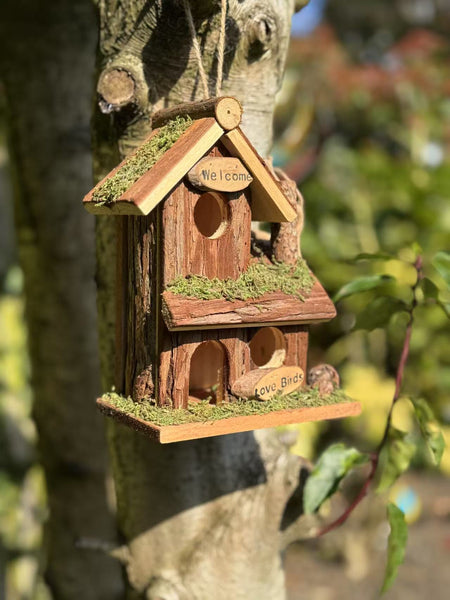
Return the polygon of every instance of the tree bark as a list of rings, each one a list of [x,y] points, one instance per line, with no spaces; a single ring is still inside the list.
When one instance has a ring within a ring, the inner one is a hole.
[[[122,426],[111,423],[109,428],[118,503],[118,517],[125,544],[118,553],[126,567],[131,597],[144,597],[150,600],[230,600],[280,600],[285,597],[284,580],[280,555],[284,540],[293,541],[279,529],[292,530],[300,511],[298,503],[282,518],[291,495],[297,499],[302,460],[290,454],[282,437],[271,430],[161,446]],[[100,108],[95,115],[97,177],[104,176],[118,161],[117,148],[121,156],[126,155],[149,134],[151,112],[183,102],[201,99],[198,72],[182,2],[171,0],[148,2],[141,0],[100,0],[100,71],[98,75]],[[243,128],[261,154],[267,155],[271,142],[274,98],[281,82],[294,2],[282,0],[229,0],[228,6],[223,94],[236,96],[244,107]],[[99,217],[97,232],[100,333],[104,388],[109,389],[114,384],[115,358],[114,342],[116,219]],[[216,55],[220,2],[202,0],[191,4],[206,71],[210,80],[210,93],[214,95],[217,61]],[[128,242],[128,260],[151,263],[153,229],[150,223]],[[124,93],[120,93],[120,103],[114,104],[114,94],[102,84],[106,79],[126,80],[129,102],[123,103]],[[151,289],[151,281],[142,282],[142,289]],[[151,389],[152,375],[148,373],[147,389]],[[142,256],[144,237],[146,257]]]
[[[25,281],[28,331],[34,394],[34,415],[38,429],[40,454],[45,473],[50,514],[46,527],[47,566],[46,578],[55,599],[111,599],[120,597],[122,587],[120,565],[104,553],[88,551],[76,544],[85,537],[102,542],[115,540],[115,527],[106,492],[107,452],[103,425],[95,410],[94,400],[100,388],[97,346],[94,271],[94,220],[82,210],[81,199],[92,184],[89,130],[95,60],[96,26],[94,10],[89,0],[7,0],[2,6],[0,30],[0,74],[6,89],[12,166],[15,178],[17,239]]]

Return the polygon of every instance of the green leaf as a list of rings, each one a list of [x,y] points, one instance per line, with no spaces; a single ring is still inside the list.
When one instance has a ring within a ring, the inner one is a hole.
[[[432,262],[433,265],[445,281],[450,288],[450,253],[442,251],[439,252],[433,257]]]
[[[344,476],[354,467],[368,461],[368,457],[354,448],[347,448],[342,442],[331,446],[321,455],[316,465],[309,476],[306,482],[304,492],[304,510],[306,514],[310,514],[316,511],[324,501],[334,493]]]
[[[430,451],[434,462],[437,466],[440,464],[445,447],[445,443],[443,435],[438,426],[435,417],[431,408],[426,400],[422,398],[411,398],[414,407],[415,413],[422,435],[425,440]]]
[[[389,503],[387,508],[387,512],[390,529],[390,533],[388,541],[387,563],[384,580],[381,593],[385,593],[392,585],[396,579],[399,566],[403,563],[408,535],[408,528],[403,513],[395,504]]]
[[[402,300],[389,296],[381,296],[371,301],[357,317],[354,329],[363,329],[371,331],[377,328],[383,328],[388,324],[391,318],[395,313],[408,310],[408,305]]]
[[[365,260],[374,261],[385,260],[383,261],[394,260],[396,259],[396,257],[387,253],[379,252],[377,253],[361,253],[354,257],[350,262],[357,262]]]
[[[387,275],[372,275],[358,278],[344,285],[335,295],[333,299],[335,303],[344,298],[352,295],[370,290],[395,281],[394,277]]]
[[[420,281],[420,286],[423,292],[425,298],[432,299],[437,299],[439,294],[439,288],[435,285],[433,281],[426,277],[425,277]]]
[[[416,447],[414,443],[407,438],[408,434],[395,428],[391,427],[389,432],[389,436],[387,442],[382,451],[381,459],[384,464],[380,481],[377,491],[380,493],[386,491],[398,478],[401,474],[407,470],[410,464],[411,460],[415,453]]]

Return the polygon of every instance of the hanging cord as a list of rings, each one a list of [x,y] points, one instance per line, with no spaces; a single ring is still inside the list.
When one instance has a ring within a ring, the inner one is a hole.
[[[204,99],[207,99],[209,96],[208,83],[202,59],[201,52],[196,33],[195,26],[193,19],[189,0],[183,0],[183,3],[187,18],[191,35],[193,45],[197,60],[200,78],[203,86]]]
[[[218,49],[217,79],[216,84],[216,96],[218,97],[222,94],[223,67],[224,63],[225,43],[226,21],[227,4],[227,0],[221,0],[221,14],[220,27]]]
[[[191,35],[193,46],[197,61],[199,73],[203,89],[204,100],[210,97],[206,72],[203,63],[200,46],[198,40],[189,0],[182,0]],[[218,50],[217,81],[216,79],[216,96],[220,96],[221,92],[223,77],[223,70],[225,47],[226,14],[227,10],[227,0],[221,0],[221,13]]]

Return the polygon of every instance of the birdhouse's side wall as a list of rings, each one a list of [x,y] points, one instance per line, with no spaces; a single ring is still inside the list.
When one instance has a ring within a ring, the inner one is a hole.
[[[157,209],[147,217],[116,216],[118,229],[117,296],[116,341],[116,392],[129,396],[138,401],[144,398],[154,398],[156,385],[156,367],[159,357],[158,338],[159,310],[158,301],[160,292],[159,287],[157,263]],[[135,253],[129,252],[132,247],[136,247]],[[139,245],[135,246],[136,239],[140,241]]]
[[[162,214],[162,236],[163,286],[169,285],[177,276],[202,275],[212,278],[236,278],[247,269],[250,257],[251,229],[251,210],[244,192],[227,193],[215,192],[202,192],[183,180],[165,201]],[[209,156],[225,156],[225,151],[216,146]]]

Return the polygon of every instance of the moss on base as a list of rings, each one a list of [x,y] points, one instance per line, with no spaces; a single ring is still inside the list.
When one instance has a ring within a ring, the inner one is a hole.
[[[139,402],[134,402],[130,397],[126,398],[115,393],[107,393],[102,396],[102,400],[109,403],[118,409],[130,415],[159,426],[176,425],[198,422],[215,421],[234,417],[254,415],[261,415],[282,410],[324,406],[353,401],[341,390],[336,390],[328,396],[321,396],[316,388],[304,388],[283,396],[276,396],[268,401],[248,400],[239,400],[219,405],[210,404],[207,400],[196,402],[189,402],[187,409],[174,409],[167,407],[158,407],[153,400],[146,400]]]
[[[175,294],[206,300],[213,299],[224,299],[230,301],[256,299],[267,293],[280,291],[303,300],[310,293],[315,281],[304,259],[299,259],[294,266],[282,262],[274,261],[269,264],[261,259],[250,265],[246,271],[235,280],[231,279],[222,280],[218,278],[210,279],[204,276],[196,275],[180,276],[167,286],[167,290]]]
[[[94,192],[92,197],[94,202],[101,205],[107,205],[116,201],[143,175],[148,171],[179,138],[193,122],[191,118],[187,117],[178,117],[159,129],[158,133],[152,137],[149,141],[141,145],[138,149],[113,176],[105,180]]]

